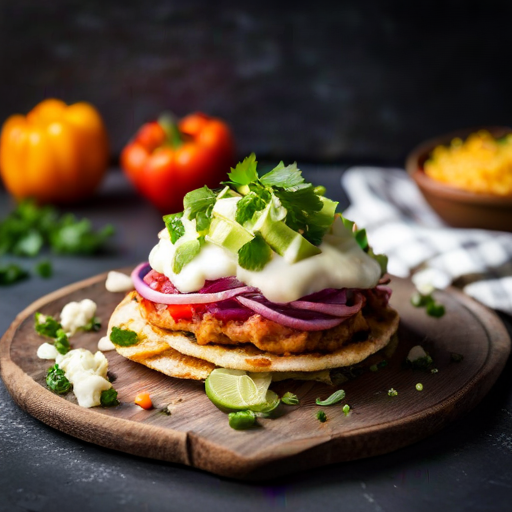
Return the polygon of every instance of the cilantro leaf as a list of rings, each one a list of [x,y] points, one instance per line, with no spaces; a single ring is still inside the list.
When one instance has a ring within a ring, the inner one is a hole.
[[[72,386],[68,379],[67,379],[63,370],[59,368],[58,364],[56,364],[49,368],[47,372],[46,381],[47,387],[51,390],[59,394],[65,394],[70,390]]]
[[[238,200],[235,221],[242,225],[247,221],[251,220],[255,212],[263,210],[266,206],[266,203],[258,194],[253,191],[251,191],[239,201]]]
[[[107,226],[98,232],[93,231],[90,221],[86,219],[78,220],[70,214],[59,217],[55,208],[50,206],[38,207],[34,201],[25,200],[20,202],[14,210],[4,219],[0,223],[0,254],[9,253],[24,256],[34,256],[38,254],[45,244],[50,246],[55,252],[70,254],[90,254],[96,252],[113,233],[113,226]]]
[[[19,265],[12,263],[0,266],[0,285],[10,285],[21,280],[25,279],[29,275],[27,271],[22,268]]]
[[[70,344],[66,332],[61,328],[57,330],[54,342],[54,345],[58,352],[63,355],[70,351]]]
[[[323,401],[319,398],[316,399],[316,404],[322,406],[328,406],[333,405],[339,402],[345,398],[345,391],[343,390],[339,390],[333,393],[333,394]]]
[[[212,204],[204,211],[199,211],[196,216],[196,231],[202,235],[206,235],[209,230],[211,224],[212,218],[212,213],[214,204]]]
[[[260,181],[263,185],[271,187],[277,186],[283,188],[289,188],[297,186],[304,182],[301,172],[298,168],[296,163],[287,166],[281,161],[274,169],[260,178]]]
[[[216,200],[216,194],[211,189],[206,186],[195,190],[194,190],[186,194],[183,202],[185,209],[188,209],[188,219],[195,219],[199,212],[206,212],[211,205],[212,208]]]
[[[175,274],[179,274],[185,265],[186,265],[199,253],[204,239],[200,238],[192,240],[185,242],[178,246],[174,255],[173,266],[173,271]]]
[[[136,332],[126,329],[121,328],[114,326],[110,334],[110,340],[115,344],[122,346],[129,346],[137,344],[140,341]]]
[[[107,225],[97,233],[93,229],[91,223],[88,219],[84,219],[77,221],[74,215],[70,214],[65,214],[57,227],[53,228],[49,234],[49,242],[51,247],[56,253],[63,254],[92,254],[98,251],[103,245],[107,239],[113,235],[114,229],[112,225]]]
[[[178,239],[182,237],[185,233],[183,222],[182,223],[183,212],[173,214],[165,215],[163,219],[169,233],[172,244],[175,244]]]
[[[43,246],[44,242],[43,236],[37,231],[32,229],[19,239],[18,240],[12,249],[12,253],[19,256],[25,256],[32,257],[37,255],[40,251]]]
[[[241,247],[238,252],[238,263],[243,268],[252,271],[261,271],[270,260],[272,257],[272,249],[259,234],[255,238]]]
[[[327,417],[325,413],[325,412],[320,410],[320,411],[317,412],[316,417],[322,423],[327,421]]]
[[[318,195],[314,193],[314,187],[310,184],[302,184],[292,188],[281,190],[277,188],[274,192],[288,212],[285,221],[288,226],[294,230],[302,234],[309,242],[319,244],[317,231],[312,232],[316,235],[312,237],[308,234],[314,225],[312,215],[322,209],[323,204]]]
[[[232,168],[232,172],[228,173],[230,180],[235,184],[239,186],[249,185],[251,183],[258,180],[256,155],[252,153],[247,157],[243,161],[238,163],[234,169]]]
[[[53,270],[52,265],[50,261],[46,259],[41,261],[35,266],[35,270],[38,275],[44,278],[48,278],[52,276]]]
[[[117,398],[118,394],[116,390],[112,387],[112,388],[105,390],[103,390],[100,397],[100,401],[102,406],[107,407],[115,406],[119,405],[119,401]]]
[[[57,332],[62,329],[62,325],[50,315],[44,315],[39,312],[35,312],[35,329],[37,333],[43,336],[50,338],[57,338]]]

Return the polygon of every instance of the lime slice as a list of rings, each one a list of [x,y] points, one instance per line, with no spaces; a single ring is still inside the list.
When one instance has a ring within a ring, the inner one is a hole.
[[[225,369],[215,369],[206,380],[205,385],[205,390],[208,397],[219,409],[226,411],[253,410],[254,407],[270,407],[267,398],[268,393],[275,393],[267,391],[271,380],[271,374],[251,374],[251,377],[244,371]],[[273,395],[269,395],[271,402],[275,401]]]
[[[280,403],[279,397],[273,390],[268,390],[265,397],[265,403],[258,405],[251,406],[250,409],[251,411],[263,413],[269,413],[276,409]]]

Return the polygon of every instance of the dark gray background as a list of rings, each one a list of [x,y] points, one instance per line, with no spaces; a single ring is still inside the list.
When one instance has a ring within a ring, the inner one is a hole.
[[[487,124],[511,124],[512,115],[512,77],[510,65],[512,2],[491,0],[401,1],[265,1],[252,2],[193,0],[112,1],[98,0],[51,0],[0,0],[0,122],[14,112],[26,112],[45,97],[56,96],[70,102],[85,100],[94,104],[104,116],[111,138],[114,157],[140,124],[168,108],[180,116],[198,110],[227,119],[235,132],[240,156],[255,151],[260,158],[320,161],[374,161],[401,162],[408,150],[425,138],[463,127]]]

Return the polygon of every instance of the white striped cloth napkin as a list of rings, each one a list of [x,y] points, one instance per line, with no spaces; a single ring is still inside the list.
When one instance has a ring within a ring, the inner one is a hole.
[[[342,185],[350,200],[350,207],[344,212],[345,216],[367,230],[370,242],[376,253],[386,253],[389,258],[388,271],[400,277],[412,276],[413,281],[420,290],[429,284],[441,290],[455,281],[457,285],[461,285],[464,292],[489,307],[512,315],[512,233],[471,229],[449,228],[428,205],[414,183],[403,170],[368,167],[352,167],[342,175]]]

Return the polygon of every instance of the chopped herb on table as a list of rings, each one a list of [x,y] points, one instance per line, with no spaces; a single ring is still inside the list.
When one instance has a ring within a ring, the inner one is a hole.
[[[333,405],[341,401],[345,398],[345,391],[343,390],[339,390],[335,392],[325,400],[323,400],[323,401],[319,398],[316,399],[316,404],[322,406],[328,406]]]
[[[415,386],[416,390],[418,391],[422,391],[423,389],[423,384],[421,383],[417,383]]]
[[[461,362],[464,358],[465,357],[461,354],[452,352],[450,354],[450,358],[451,362]]]
[[[290,392],[286,392],[282,397],[281,400],[284,404],[289,405],[298,405],[299,403],[299,398],[294,394]]]
[[[72,385],[66,377],[63,370],[59,368],[58,364],[56,364],[49,368],[47,372],[46,383],[49,389],[59,394],[65,394],[71,389]]]
[[[346,415],[344,416],[348,416],[349,412],[350,414],[351,408],[348,404],[345,404],[342,409],[344,414]]]
[[[139,339],[137,333],[128,329],[124,329],[114,326],[112,329],[110,336],[110,340],[115,344],[122,346],[130,346],[135,344],[139,342]]]
[[[118,394],[116,390],[113,388],[111,388],[107,390],[103,390],[101,394],[100,401],[102,406],[107,407],[115,406],[119,405],[119,401],[117,398]]]
[[[433,317],[438,318],[442,317],[445,313],[445,309],[444,305],[436,301],[433,297],[431,293],[426,295],[419,292],[415,292],[411,298],[411,304],[415,307],[420,308],[424,307],[428,315]]]
[[[256,424],[256,414],[250,410],[234,412],[228,414],[229,422],[229,426],[236,430],[244,430],[250,428]]]
[[[390,388],[388,391],[388,396],[393,397],[397,396],[398,394],[398,390],[397,392],[394,388]]]
[[[35,330],[40,335],[52,339],[55,347],[60,354],[65,355],[70,349],[70,345],[68,337],[61,324],[50,315],[45,315],[39,312],[35,312]]]
[[[35,267],[35,271],[40,277],[47,278],[51,277],[53,273],[52,263],[48,260],[41,260]]]
[[[327,421],[327,417],[324,411],[321,410],[317,412],[316,417],[322,423]]]
[[[7,254],[25,257],[35,257],[46,247],[59,254],[83,254],[87,255],[95,253],[102,249],[105,243],[115,232],[110,224],[97,231],[93,229],[91,222],[87,219],[77,219],[71,214],[59,215],[54,207],[49,205],[39,207],[33,200],[23,200],[4,219],[0,220],[0,256]],[[0,285],[7,285],[12,284],[28,276],[28,272],[15,264],[0,265]],[[50,277],[52,273],[51,263],[46,259],[36,265],[35,272],[42,277]]]
[[[4,265],[0,265],[0,285],[10,285],[22,280],[28,277],[29,273],[24,269],[18,265],[13,263]]]

